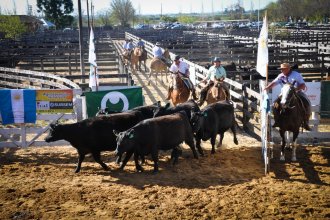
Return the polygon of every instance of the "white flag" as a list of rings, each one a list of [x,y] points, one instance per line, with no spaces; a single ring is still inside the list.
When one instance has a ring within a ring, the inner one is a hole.
[[[95,52],[94,37],[93,29],[91,28],[90,34],[89,49],[89,56],[88,60],[91,65],[90,66],[89,86],[91,89],[93,86],[95,87],[99,85],[99,83],[97,71],[96,56]]]
[[[263,20],[263,24],[258,41],[258,46],[257,61],[257,65],[256,69],[258,73],[259,72],[261,76],[266,77],[267,73],[268,55],[268,30],[267,17],[265,16]]]

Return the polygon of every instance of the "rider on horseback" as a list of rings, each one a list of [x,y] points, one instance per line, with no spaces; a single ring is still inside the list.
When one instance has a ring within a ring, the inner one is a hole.
[[[165,99],[169,100],[170,98],[171,91],[173,90],[173,78],[177,73],[181,77],[188,89],[191,90],[193,99],[195,100],[197,99],[194,86],[189,77],[190,72],[189,71],[189,65],[183,61],[182,61],[180,56],[176,55],[178,56],[175,56],[174,61],[170,68],[169,67],[169,71],[173,73],[171,78],[172,80],[172,82],[170,82],[168,90],[168,97]]]
[[[134,48],[133,40],[131,39],[128,40],[127,38],[126,41],[123,46],[124,52],[124,56],[128,56],[126,57],[129,58],[131,57],[131,54]]]
[[[145,45],[145,44],[141,39],[140,37],[138,40],[137,46],[141,48],[142,49],[144,49]]]
[[[154,58],[161,59],[159,60],[163,61],[166,65],[167,61],[163,55],[165,51],[164,49],[160,47],[161,45],[161,43],[160,42],[156,42],[155,46],[153,47],[152,51]]]
[[[207,93],[210,88],[214,85],[215,81],[218,81],[223,82],[223,81],[226,77],[226,70],[221,66],[221,62],[220,58],[216,57],[213,60],[214,65],[210,67],[209,71],[207,75],[201,82],[204,83],[208,81],[208,82],[205,87],[201,90],[200,96],[200,100],[198,104],[201,106],[204,102],[207,96]],[[226,93],[227,100],[229,97],[229,90],[226,85],[223,84],[223,87]]]
[[[310,101],[306,95],[302,90],[305,90],[306,88],[305,82],[302,76],[299,72],[295,71],[293,71],[288,63],[284,63],[280,64],[281,72],[269,85],[265,87],[265,91],[279,84],[283,85],[283,83],[294,83],[297,93],[299,97],[303,103],[304,122],[303,125],[306,130],[312,130],[309,126],[309,118],[311,114],[311,105]],[[279,122],[278,120],[281,109],[280,108],[280,99],[281,101],[280,95],[274,102],[274,113],[273,111],[274,117],[275,122],[273,126],[274,127],[279,127]]]

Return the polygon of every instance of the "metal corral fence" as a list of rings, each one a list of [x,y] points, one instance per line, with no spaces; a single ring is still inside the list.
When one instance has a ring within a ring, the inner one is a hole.
[[[250,84],[246,83],[240,83],[232,79],[226,78],[225,82],[229,85],[231,98],[233,100],[236,111],[236,117],[242,122],[244,130],[254,136],[260,139],[260,135],[261,131],[260,125],[261,97],[260,93],[250,88]],[[300,135],[300,140],[310,142],[314,140],[314,138],[319,139],[330,139],[330,132],[322,132],[318,130],[318,126],[320,123],[320,105],[312,106],[312,117],[309,124],[313,125],[313,130],[304,132],[304,134]],[[204,67],[184,59],[185,62],[189,64],[190,68],[190,77],[196,86],[197,84],[197,89],[200,89],[198,85],[200,81],[204,78],[208,70]],[[154,44],[149,42],[142,39],[144,41],[147,52],[149,57],[152,57],[152,49],[154,46]],[[126,32],[124,37],[132,39],[135,44],[138,42],[139,37]],[[176,54],[170,52],[171,58],[174,58]],[[277,131],[274,132],[276,135]]]

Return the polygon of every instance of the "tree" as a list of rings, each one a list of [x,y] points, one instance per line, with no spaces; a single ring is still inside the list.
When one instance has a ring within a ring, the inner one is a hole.
[[[0,15],[0,32],[5,33],[5,38],[9,38],[14,39],[18,37],[22,34],[26,32],[26,28],[24,24],[21,22],[19,17],[17,16],[11,15],[13,16]]]
[[[110,5],[111,10],[112,12],[112,16],[124,27],[129,27],[129,21],[132,21],[134,18],[135,14],[135,10],[130,0],[113,0]]]
[[[330,16],[330,9],[329,11],[330,4],[330,0],[279,0],[275,3],[271,3],[266,7],[270,20],[279,21],[288,21],[290,16],[293,21],[304,20],[315,21],[319,21],[317,22],[323,21]]]
[[[39,12],[44,12],[45,16],[45,19],[50,21],[54,23],[55,24],[57,29],[62,28],[67,26],[71,26],[71,25],[73,21],[73,16],[69,15],[69,14],[73,12],[73,4],[72,0],[50,0],[52,1],[46,0],[37,0],[38,13]]]

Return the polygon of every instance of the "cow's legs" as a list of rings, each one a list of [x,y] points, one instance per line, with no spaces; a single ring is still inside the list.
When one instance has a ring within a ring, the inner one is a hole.
[[[129,151],[128,153],[127,151],[123,161],[120,166],[119,169],[123,170],[131,156],[132,156],[133,152],[134,151]]]
[[[93,152],[92,155],[95,161],[101,165],[104,170],[109,170],[109,168],[102,160],[101,162],[100,152]]]
[[[139,160],[139,156],[138,152],[134,152],[134,158],[136,169],[138,172],[143,172],[143,168],[142,167],[139,163],[138,158]]]
[[[153,150],[151,154],[152,154],[152,159],[154,162],[154,168],[153,173],[155,174],[157,173],[159,169],[158,164],[158,150]]]
[[[282,139],[281,148],[281,154],[280,159],[281,161],[285,161],[285,153],[284,151],[286,143],[285,138],[285,131],[284,131],[280,129],[280,135]]]
[[[122,155],[119,155],[118,157],[117,155],[116,164],[120,164]]]
[[[178,162],[178,158],[181,154],[182,156],[182,149],[181,151],[180,146],[175,146],[177,147],[174,147],[171,154],[171,158],[173,161],[173,165],[177,164]]]
[[[210,142],[211,140],[212,151],[211,149],[211,154],[214,154],[215,152],[215,145],[216,135],[212,135]]]
[[[77,153],[79,154],[77,168],[76,166],[75,173],[76,173],[80,172],[81,166],[82,163],[85,157],[85,154],[83,154],[79,152]]]
[[[204,154],[203,150],[201,146],[201,139],[200,138],[196,138],[196,147],[201,156],[204,156]]]
[[[224,132],[220,132],[219,135],[220,136],[219,139],[219,143],[217,147],[219,147],[223,144],[222,143],[224,136]]]
[[[197,159],[198,159],[198,155],[196,150],[195,145],[193,138],[191,140],[187,140],[185,141],[186,143],[191,149],[193,153],[194,158]]]
[[[293,133],[293,140],[292,155],[292,161],[297,161],[296,155],[297,139],[299,132],[299,130]]]
[[[236,121],[234,121],[232,127],[231,128],[234,138],[234,142],[237,146],[238,144],[238,142],[236,134]]]

